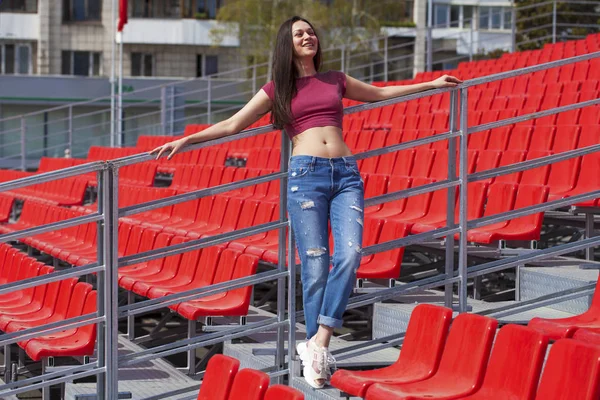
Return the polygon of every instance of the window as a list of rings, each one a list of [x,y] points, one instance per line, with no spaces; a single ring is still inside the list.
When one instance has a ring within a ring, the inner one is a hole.
[[[63,20],[70,22],[95,21],[100,21],[101,17],[101,1],[97,0],[63,0]]]
[[[205,13],[209,19],[215,19],[219,8],[221,7],[221,0],[196,0],[197,7],[196,8],[197,13]]]
[[[197,55],[197,61],[196,76],[199,77],[210,75],[218,73],[218,56],[214,55]]]
[[[502,29],[509,30],[511,29],[512,19],[511,8],[507,7],[479,7],[479,29]]]
[[[180,0],[131,0],[129,7],[130,16],[137,18],[182,18],[182,12]],[[188,4],[189,0],[186,0],[184,6]]]
[[[143,76],[148,77],[154,75],[153,60],[153,55],[144,53],[131,53],[131,76]]]
[[[451,6],[450,7],[450,27],[458,28],[459,27],[460,17],[460,10],[461,6],[457,5],[453,5]]]
[[[4,69],[4,73],[7,74],[14,74],[15,72],[14,63],[15,65],[15,46],[13,45],[5,45],[4,48],[4,64],[3,62]]]
[[[101,75],[101,53],[85,51],[62,51],[62,64],[61,73],[64,75],[89,76],[97,76]]]
[[[462,6],[463,12],[462,24],[463,28],[470,28],[472,23],[473,13],[473,7],[471,6]]]
[[[0,2],[0,12],[18,12],[33,13],[37,13],[37,0],[4,0]]]
[[[447,27],[449,23],[449,6],[444,4],[434,4],[434,21],[433,23],[435,27]]]
[[[206,75],[216,74],[218,71],[218,56],[214,55],[209,55],[205,56],[205,70]]]
[[[479,10],[479,29],[489,29],[490,9],[490,7],[480,7]]]
[[[31,47],[27,45],[4,44],[6,45],[0,45],[0,57],[1,65],[0,72],[4,74],[28,74],[32,73],[31,54]]]
[[[183,0],[184,6],[182,18],[215,19],[219,9],[222,5],[222,0]]]
[[[502,8],[498,7],[492,7],[491,10],[491,29],[499,29],[503,26],[501,24],[502,12]]]
[[[505,9],[504,14],[504,18],[503,27],[504,29],[511,30],[512,28],[512,13],[510,9]]]

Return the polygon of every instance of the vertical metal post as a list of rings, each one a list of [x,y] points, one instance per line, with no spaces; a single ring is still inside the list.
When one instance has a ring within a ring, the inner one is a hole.
[[[388,50],[388,37],[386,34],[384,37],[384,81],[388,82],[388,61],[389,57]]]
[[[275,362],[277,370],[284,370],[285,358],[285,327],[280,325],[277,329],[276,358]],[[277,314],[278,322],[283,322],[286,316],[285,314],[286,304],[285,299],[286,281],[285,277],[277,279]],[[286,271],[286,227],[281,227],[278,233],[278,271],[282,272]],[[286,172],[288,168],[288,164],[290,153],[290,145],[289,140],[285,132],[282,132],[281,137],[280,168],[281,172]],[[283,221],[287,219],[287,179],[283,178],[279,180],[280,186],[280,195],[279,220]],[[294,248],[290,247],[288,250],[290,254],[295,255]],[[282,377],[277,378],[278,383],[283,383]],[[296,258],[292,255],[293,263]]]
[[[210,74],[207,78],[207,114],[208,114],[207,119],[207,123],[211,125],[212,117],[211,118],[212,111],[212,83]]]
[[[451,278],[454,273],[454,235],[450,235],[446,237],[445,262],[445,269],[446,279]],[[452,181],[456,181],[456,158],[457,148],[456,144],[457,138],[449,138],[448,155],[448,180]],[[447,189],[447,226],[451,227],[455,226],[455,211],[456,187],[452,187]],[[451,132],[457,132],[457,117],[458,90],[453,90],[450,94],[449,127]],[[453,301],[453,284],[447,284],[444,291],[445,295],[445,303],[446,307],[452,307]]]
[[[521,287],[520,283],[520,279],[521,265],[517,265],[515,268],[515,273],[516,271],[515,278],[515,301],[521,301],[521,296],[520,287]]]
[[[107,186],[109,181],[109,170],[103,169],[97,173],[98,203],[98,212],[103,216],[102,220],[97,222],[97,261],[99,265],[104,265],[103,270],[97,273],[97,313],[98,317],[105,317],[107,300],[106,297],[106,259],[108,247],[105,243],[105,231],[109,223],[107,216],[107,210],[109,207],[109,199]],[[97,357],[98,367],[106,367],[107,332],[106,327],[106,321],[98,324],[97,331]],[[106,391],[107,373],[98,375],[97,382],[97,398],[102,399],[106,398]]]
[[[20,132],[21,148],[21,157],[20,162],[21,166],[20,166],[22,171],[26,171],[26,131],[27,133],[26,122],[25,117],[21,117],[21,128]]]
[[[474,22],[474,18],[471,18],[470,30],[469,35],[470,35],[469,44],[469,61],[472,62],[473,60],[473,55],[474,51],[473,47],[474,37],[474,28],[473,26]]]
[[[553,7],[552,26],[552,42],[553,44],[556,43],[556,35],[557,15],[557,4],[556,0],[553,0]]]
[[[111,102],[110,127],[110,146],[114,148],[115,142],[115,76],[116,72],[115,61],[116,49],[115,36],[114,36],[117,29],[116,21],[117,17],[117,0],[112,0],[111,15],[111,19],[112,23],[110,36],[111,38],[111,64],[110,81],[111,89],[110,98]]]
[[[73,142],[73,107],[71,104],[68,109],[68,139],[67,137],[68,148],[70,152],[71,157],[73,157],[73,148],[72,150]]]
[[[594,214],[590,213],[585,213],[585,237],[589,239],[594,236]],[[593,261],[594,259],[594,247],[588,247],[585,251],[586,256],[586,260]]]
[[[433,0],[428,0],[427,31],[427,58],[426,63],[427,63],[426,67],[428,72],[432,72],[432,58],[433,54],[432,47],[432,40],[433,18]]]
[[[346,72],[346,68],[345,51],[345,45],[342,45],[341,48],[341,69],[340,67],[341,72]]]
[[[117,316],[118,308],[118,269],[118,169],[109,164],[103,176],[103,190],[102,194],[104,223],[102,239],[102,259],[105,267],[103,274],[103,298],[102,307],[106,319],[103,331],[104,340],[103,345],[104,356],[103,365],[107,368],[103,383],[104,387],[104,396],[99,398],[110,400],[116,400],[118,396],[118,320]],[[102,385],[99,380],[98,386]]]
[[[168,132],[168,128],[167,121],[168,117],[167,110],[167,92],[166,87],[162,87],[161,90],[161,116],[162,134],[167,136]]]
[[[169,94],[170,92],[169,101],[169,132],[174,133],[175,129],[175,103],[176,89],[173,85],[170,88]]]
[[[515,53],[516,49],[516,9],[513,1],[513,4],[511,10],[511,52]]]
[[[118,87],[118,100],[117,113],[117,130],[116,147],[122,147],[123,143],[123,103],[122,99],[123,93],[122,94],[123,78],[123,53],[122,32],[118,32],[119,42],[119,64]]]
[[[292,360],[295,359],[296,337],[295,335],[296,331],[296,273],[295,250],[295,244],[294,235],[290,225],[288,223],[288,231],[287,242],[289,251],[287,256],[289,277],[288,282],[288,317],[289,321],[288,340],[288,359],[290,374],[292,374]],[[291,382],[291,375],[289,379]]]
[[[257,91],[257,68],[255,63],[252,68],[252,95],[254,95]]]
[[[459,221],[460,231],[458,268],[460,280],[459,285],[459,312],[463,313],[467,311],[467,246],[467,177],[468,173],[467,168],[467,153],[468,123],[468,88],[462,88],[460,98],[460,169],[459,173],[460,183],[459,210]]]

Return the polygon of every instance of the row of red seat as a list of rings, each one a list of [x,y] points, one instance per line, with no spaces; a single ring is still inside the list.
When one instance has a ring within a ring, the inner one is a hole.
[[[269,387],[270,380],[268,375],[263,372],[251,369],[245,369],[239,370],[240,362],[236,359],[222,355],[215,355],[209,360],[205,374],[199,391],[198,400],[304,400],[304,395],[300,392],[287,386],[281,385],[273,385]]]
[[[46,182],[9,191],[3,193],[22,200],[30,199],[50,204],[64,206],[78,205],[83,203],[87,189],[88,179],[81,177],[70,177]]]
[[[209,248],[185,253],[181,256],[173,256],[142,264],[122,268],[119,272],[119,285],[124,288],[139,295],[153,299],[165,296],[253,275],[256,271],[258,264],[258,257],[220,246],[214,246]],[[196,320],[205,316],[243,316],[247,315],[251,298],[252,290],[251,285],[241,288],[173,305],[169,307],[188,320]],[[185,242],[186,238],[181,237],[146,229],[141,239],[148,242],[150,235],[155,235],[157,246],[170,240],[170,245]]]
[[[495,335],[498,322],[491,318],[473,314],[461,314],[453,320],[451,327],[452,311],[448,308],[426,304],[416,306],[412,313],[398,360],[387,368],[365,371],[340,370],[334,373],[331,384],[346,393],[371,400],[416,399],[460,399],[505,400],[510,398],[528,400],[594,400],[600,397],[600,346],[569,339],[557,341],[551,348],[544,367],[544,362],[548,341],[542,334],[530,328],[516,325],[506,325]]]
[[[219,246],[201,251],[188,252],[181,256],[175,256],[125,268],[120,272],[121,286],[142,295],[154,298],[170,293],[187,290],[254,274],[258,264],[258,257],[250,254],[242,255],[240,250],[228,249],[223,253],[224,247]],[[61,260],[77,266],[85,265],[93,262],[97,259],[96,226],[90,223],[21,239],[22,242]],[[220,225],[222,218],[222,212],[215,221],[218,225],[207,225],[202,234],[186,230],[188,237],[178,236],[161,226],[155,230],[156,221],[130,218],[119,223],[118,253],[120,257],[183,242],[195,238],[216,234],[218,230],[233,230],[236,226]],[[182,303],[172,307],[183,316],[195,320],[200,315],[247,315],[252,288],[246,287],[208,298]],[[16,224],[0,226],[2,232],[11,231],[83,215],[81,210],[59,208],[29,201],[24,206],[21,219]],[[255,213],[252,210],[246,209],[245,217],[251,225]],[[233,222],[237,223],[241,209],[237,209]],[[275,203],[266,208],[270,218]],[[231,216],[234,212],[234,206],[227,208]],[[231,200],[223,198],[226,205]],[[257,208],[258,200],[252,204]]]
[[[10,333],[97,312],[96,293],[90,284],[80,282],[75,278],[71,278],[0,295],[0,330]],[[81,327],[58,332],[18,342],[32,360],[38,361],[44,357],[73,356],[93,355],[96,338],[96,324],[90,324]],[[0,285],[27,279],[40,275],[51,274],[54,269],[6,244],[0,244]]]

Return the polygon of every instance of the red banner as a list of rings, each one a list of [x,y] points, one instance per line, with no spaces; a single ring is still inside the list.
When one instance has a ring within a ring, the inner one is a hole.
[[[118,31],[120,32],[122,31],[124,26],[127,22],[127,18],[128,0],[119,0],[119,12]]]

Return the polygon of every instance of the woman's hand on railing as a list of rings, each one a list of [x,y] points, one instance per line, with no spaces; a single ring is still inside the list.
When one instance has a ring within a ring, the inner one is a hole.
[[[434,88],[438,89],[440,88],[453,87],[463,82],[457,78],[453,76],[448,75],[444,75],[432,81],[431,82]]]
[[[166,143],[152,150],[149,154],[157,154],[156,159],[159,159],[165,152],[170,151],[167,157],[168,161],[186,145],[188,141],[188,137],[183,138]]]

